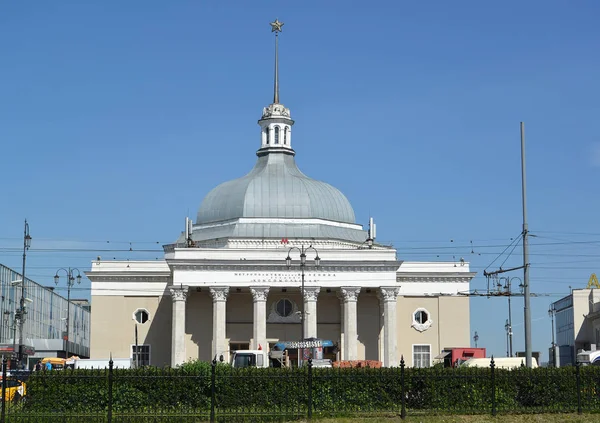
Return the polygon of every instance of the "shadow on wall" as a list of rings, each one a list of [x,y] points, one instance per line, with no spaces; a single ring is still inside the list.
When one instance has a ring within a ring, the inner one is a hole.
[[[187,300],[186,309],[186,317],[185,330],[186,336],[191,336],[191,340],[197,347],[197,359],[204,361],[212,361],[212,338],[213,316],[213,309],[212,298],[208,290],[200,292],[196,292],[190,289]],[[191,349],[188,342],[186,351],[188,356],[194,358],[194,353]]]
[[[379,336],[381,328],[380,307],[378,298],[375,295],[361,294],[357,306],[358,317],[357,321],[358,341],[364,345],[365,353],[365,360],[380,360],[379,349]]]
[[[138,341],[140,345],[145,344],[151,346],[150,357],[151,365],[161,367],[166,365],[170,365],[171,359],[171,325],[172,301],[170,295],[163,295],[159,300],[155,314],[150,318],[150,325],[145,340],[139,337]]]

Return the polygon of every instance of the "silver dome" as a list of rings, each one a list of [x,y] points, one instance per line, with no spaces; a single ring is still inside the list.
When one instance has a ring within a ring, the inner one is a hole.
[[[309,178],[298,169],[293,154],[271,152],[260,156],[252,171],[243,177],[220,184],[205,197],[198,211],[196,225],[218,222],[241,218],[313,218],[355,224],[355,214],[347,198],[337,189],[326,183]]]

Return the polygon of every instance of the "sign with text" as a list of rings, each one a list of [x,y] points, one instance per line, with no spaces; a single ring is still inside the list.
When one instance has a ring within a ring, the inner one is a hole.
[[[286,349],[297,349],[314,348],[318,348],[322,347],[322,343],[323,344],[321,340],[312,340],[308,341],[294,341],[284,342],[284,345]]]

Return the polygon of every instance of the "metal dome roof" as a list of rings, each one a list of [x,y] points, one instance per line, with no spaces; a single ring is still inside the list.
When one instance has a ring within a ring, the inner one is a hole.
[[[240,218],[312,218],[355,224],[355,214],[347,198],[337,189],[326,183],[309,178],[298,169],[293,155],[285,152],[271,152],[260,156],[252,171],[243,177],[220,184],[205,197],[198,211],[196,224],[200,225]]]

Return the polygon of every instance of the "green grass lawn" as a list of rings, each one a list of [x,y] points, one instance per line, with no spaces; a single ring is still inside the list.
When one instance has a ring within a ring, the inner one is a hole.
[[[402,420],[398,417],[390,418],[378,417],[380,418],[346,418],[315,420],[315,422],[324,423],[398,423],[402,422],[413,423],[561,423],[565,422],[570,423],[596,423],[600,421],[600,415],[596,414],[585,414],[581,415],[573,414],[533,414],[531,415],[504,415],[495,417],[482,415],[464,416],[407,416],[406,420]]]

